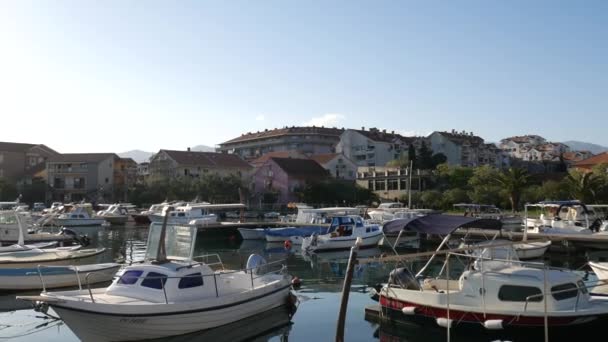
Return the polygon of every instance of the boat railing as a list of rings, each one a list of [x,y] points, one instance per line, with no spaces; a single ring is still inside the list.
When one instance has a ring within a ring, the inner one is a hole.
[[[215,266],[219,265],[223,271],[225,269],[224,265],[219,254],[215,253],[211,253],[209,254],[205,254],[192,257],[192,260],[201,259],[205,259],[202,261],[193,263],[192,266],[201,264],[205,264],[209,266]],[[215,262],[209,262],[209,258],[215,258]],[[192,267],[190,266],[183,266],[186,267]]]
[[[29,272],[25,275],[31,275],[38,274],[41,284],[42,292],[46,292],[46,284],[42,270],[43,269],[55,268],[59,268],[73,271],[76,278],[79,290],[82,290],[82,283],[80,275],[80,271],[78,266],[68,266],[46,265],[37,265],[37,272]],[[85,278],[88,282],[88,277],[95,274],[93,273],[86,273]]]
[[[287,275],[287,267],[284,263],[287,259],[283,259],[272,262],[266,263],[253,267],[242,270],[224,271],[224,270],[210,274],[191,275],[179,276],[157,276],[153,277],[147,276],[129,276],[124,279],[135,280],[136,283],[139,279],[153,280],[158,279],[162,289],[165,301],[165,305],[169,303],[165,285],[167,279],[179,279],[200,277],[204,285],[205,281],[205,278],[213,278],[216,297],[219,298],[218,278],[228,275],[243,272],[250,274],[251,284],[251,290],[255,290],[255,285],[254,280],[270,274]],[[85,278],[85,282],[91,302],[95,302],[93,293],[90,286],[89,277],[93,273],[88,273]],[[281,268],[278,270],[269,271],[264,273],[255,272],[278,264],[281,264]],[[113,278],[122,278],[124,275],[119,276],[117,275]],[[196,264],[192,264],[183,267],[191,267]]]
[[[524,306],[524,312],[527,312],[528,303],[533,299],[538,298],[549,297],[547,296],[551,295],[569,292],[577,291],[576,300],[574,304],[573,311],[576,312],[578,311],[578,307],[579,301],[581,295],[582,289],[588,289],[608,285],[608,280],[598,280],[598,281],[586,284],[585,286],[576,285],[576,289],[572,288],[562,290],[550,291],[546,293],[543,293],[527,296]]]

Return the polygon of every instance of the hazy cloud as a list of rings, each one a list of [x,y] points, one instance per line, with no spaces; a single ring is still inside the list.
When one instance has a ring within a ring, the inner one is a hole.
[[[308,121],[303,124],[303,125],[308,126],[335,126],[341,121],[345,119],[345,115],[333,113],[329,113],[319,117],[314,117],[312,118]]]

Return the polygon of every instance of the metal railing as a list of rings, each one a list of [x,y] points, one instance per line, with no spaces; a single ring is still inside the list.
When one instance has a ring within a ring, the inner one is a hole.
[[[590,284],[586,284],[585,286],[581,286],[578,284],[576,284],[576,288],[564,289],[565,290],[550,291],[546,293],[543,293],[527,296],[524,306],[524,312],[527,312],[528,303],[535,298],[539,298],[546,297],[550,295],[575,291],[577,291],[576,300],[574,304],[573,311],[578,313],[578,307],[579,301],[582,291],[582,289],[586,289],[604,286],[608,285],[608,280],[599,280]],[[564,299],[569,299],[568,297]]]

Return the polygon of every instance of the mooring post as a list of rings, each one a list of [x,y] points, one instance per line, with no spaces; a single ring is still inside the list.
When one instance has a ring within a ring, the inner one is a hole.
[[[356,263],[357,259],[357,254],[359,247],[362,243],[362,239],[358,237],[355,243],[355,246],[351,247],[351,250],[346,273],[343,286],[337,326],[335,342],[344,342],[344,332],[346,313],[350,289],[354,271],[354,267]]]

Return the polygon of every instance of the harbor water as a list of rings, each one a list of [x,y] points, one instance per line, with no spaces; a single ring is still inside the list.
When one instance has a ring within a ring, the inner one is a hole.
[[[250,254],[255,253],[262,255],[267,261],[284,260],[290,274],[302,279],[302,285],[296,292],[300,304],[290,321],[286,313],[280,310],[275,310],[232,325],[198,333],[167,339],[173,341],[207,340],[214,341],[329,341],[334,339],[341,292],[348,259],[349,251],[332,252],[309,256],[303,255],[296,245],[287,250],[282,243],[271,244],[253,240],[241,241],[236,232],[225,236],[206,236],[202,232],[197,239],[196,254],[218,253],[226,268],[236,269],[244,266]],[[345,341],[447,341],[446,332],[444,328],[425,326],[382,326],[365,320],[365,306],[376,304],[370,297],[370,288],[376,284],[386,282],[394,264],[378,263],[356,264],[348,306],[345,334]],[[78,341],[78,339],[63,322],[33,310],[28,302],[19,301],[14,298],[22,293],[2,293],[0,297],[0,339],[15,341]],[[87,234],[91,240],[91,247],[107,247],[106,253],[99,257],[98,263],[121,260],[127,263],[141,261],[145,253],[148,227],[127,225],[126,227],[88,227],[75,229],[80,233]],[[565,254],[549,254],[545,261],[552,266],[565,267],[578,270],[589,259],[601,260],[602,256],[588,253]],[[481,336],[452,332],[451,341],[542,340],[542,336],[504,336],[499,332]],[[375,248],[360,250],[359,257],[378,257],[382,254],[391,254],[390,250]],[[425,261],[421,260],[407,266],[418,269]],[[567,340],[561,336],[552,336],[551,340]]]

